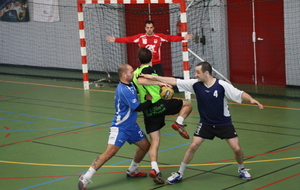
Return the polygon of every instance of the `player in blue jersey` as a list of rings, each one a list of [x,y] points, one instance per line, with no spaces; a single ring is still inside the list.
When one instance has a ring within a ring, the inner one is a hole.
[[[120,81],[116,89],[114,105],[116,110],[114,118],[111,123],[110,132],[107,148],[105,152],[97,157],[93,162],[88,171],[84,174],[80,176],[78,184],[78,190],[85,190],[95,172],[106,162],[116,154],[126,141],[130,144],[134,144],[138,146],[131,164],[126,173],[127,177],[146,177],[147,174],[139,171],[138,166],[148,151],[150,146],[150,144],[146,136],[142,131],[136,122],[138,115],[138,111],[142,111],[146,109],[151,105],[151,101],[152,97],[148,95],[146,97],[147,101],[143,103],[139,103],[138,100],[137,92],[132,82],[131,82],[134,75],[133,69],[129,64],[124,64],[118,67],[118,72],[120,79]]]
[[[165,77],[150,75],[146,75],[142,74],[144,77],[152,80],[156,80],[173,85],[177,85],[179,91],[188,91],[195,95],[197,100],[198,108],[200,115],[200,122],[194,134],[193,140],[185,154],[178,172],[174,172],[167,180],[169,184],[173,184],[176,182],[181,180],[188,163],[191,161],[196,151],[206,138],[207,139],[213,140],[214,137],[218,137],[222,139],[225,139],[234,152],[236,160],[238,164],[238,172],[241,177],[246,180],[250,180],[251,176],[247,169],[244,168],[244,160],[243,162],[244,155],[239,143],[238,137],[232,122],[228,108],[227,99],[240,103],[244,100],[254,104],[258,105],[259,109],[263,109],[263,105],[256,100],[252,98],[249,94],[234,87],[230,84],[222,80],[220,80],[212,76],[212,67],[207,61],[197,64],[195,76],[198,79],[183,80],[170,77]]]

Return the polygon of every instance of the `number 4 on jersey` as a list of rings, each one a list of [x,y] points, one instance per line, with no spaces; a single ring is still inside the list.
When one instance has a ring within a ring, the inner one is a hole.
[[[217,99],[218,95],[218,91],[216,89],[213,94],[213,97],[214,95]]]

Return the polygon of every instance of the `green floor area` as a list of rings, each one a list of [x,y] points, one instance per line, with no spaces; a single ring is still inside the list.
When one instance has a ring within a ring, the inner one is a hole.
[[[275,86],[257,85],[237,84],[233,84],[234,86],[247,92],[253,95],[258,95],[266,97],[281,98],[285,98],[297,100],[300,100],[300,86],[293,86],[281,87]]]
[[[52,80],[22,77],[7,75],[0,75],[0,152],[0,190],[24,190],[77,189],[78,176],[86,171],[97,156],[105,151],[107,144],[109,132],[109,127],[114,116],[114,109],[113,104],[115,83],[101,83],[100,88],[92,84],[89,90],[83,90],[81,81]],[[196,153],[184,174],[182,182],[172,185],[160,185],[154,184],[151,178],[127,178],[125,172],[131,162],[136,146],[125,144],[118,153],[96,172],[92,179],[93,183],[88,186],[88,190],[107,189],[140,190],[155,189],[170,190],[195,189],[214,190],[226,189],[235,190],[247,190],[260,189],[269,190],[298,189],[300,176],[300,128],[299,124],[300,108],[300,102],[298,98],[284,98],[259,96],[251,93],[250,87],[237,87],[251,94],[264,105],[264,109],[260,110],[255,106],[248,103],[238,104],[229,101],[230,110],[245,156],[245,167],[251,169],[252,181],[245,181],[238,177],[237,168],[233,153],[226,141],[216,138],[212,141],[207,139]],[[175,116],[166,117],[166,125],[161,131],[162,140],[159,151],[158,164],[165,179],[178,169],[184,154],[193,139],[185,140],[169,126],[176,120]],[[196,102],[192,95],[193,111],[185,121],[187,131],[192,137],[199,120]],[[139,166],[141,170],[147,173],[151,170],[149,155],[146,156]],[[138,124],[144,130],[143,116],[139,113]],[[175,93],[176,98],[184,98],[184,93]]]

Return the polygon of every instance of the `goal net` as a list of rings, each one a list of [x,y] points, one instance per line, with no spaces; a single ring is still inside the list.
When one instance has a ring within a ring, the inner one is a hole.
[[[83,4],[83,14],[87,64],[88,72],[93,71],[102,71],[104,75],[95,83],[105,80],[114,81],[118,81],[117,70],[118,66],[127,62],[135,68],[139,66],[137,58],[137,53],[138,45],[133,43],[128,44],[107,42],[105,37],[109,36],[120,37],[131,36],[145,32],[145,21],[152,20],[155,27],[154,32],[170,35],[181,35],[181,11],[179,3],[165,4]],[[227,53],[226,48],[226,43],[222,41],[226,33],[217,31],[215,37],[210,31],[213,27],[224,28],[225,24],[221,15],[224,14],[224,6],[219,6],[208,9],[209,2],[201,1],[185,1],[187,18],[188,34],[194,34],[193,39],[188,41],[189,50],[193,53],[187,58],[191,60],[188,68],[191,76],[194,75],[194,68],[196,64],[204,60],[209,61],[215,68],[215,59],[217,59],[216,63],[223,63],[218,66],[219,75],[222,73],[222,78],[227,78],[227,70],[223,60],[226,60]],[[161,61],[164,71],[165,76],[171,76],[184,78],[183,50],[181,42],[168,42],[161,45]],[[215,26],[210,26],[211,19],[208,15],[208,11],[215,12],[212,16],[215,17]],[[214,51],[218,51],[218,56],[214,58]]]

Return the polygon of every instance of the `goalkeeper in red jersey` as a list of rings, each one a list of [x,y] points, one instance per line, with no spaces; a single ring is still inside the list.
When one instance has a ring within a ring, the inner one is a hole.
[[[139,45],[139,47],[144,47],[148,49],[152,52],[152,66],[153,68],[159,76],[163,76],[164,74],[163,68],[161,64],[161,53],[160,48],[163,42],[178,42],[184,40],[188,40],[192,38],[193,36],[192,34],[188,34],[183,37],[175,35],[166,35],[159,33],[154,33],[154,22],[149,20],[145,22],[145,29],[146,33],[139,34],[132,36],[119,38],[115,38],[114,36],[105,37],[108,42],[127,43],[135,43]]]

